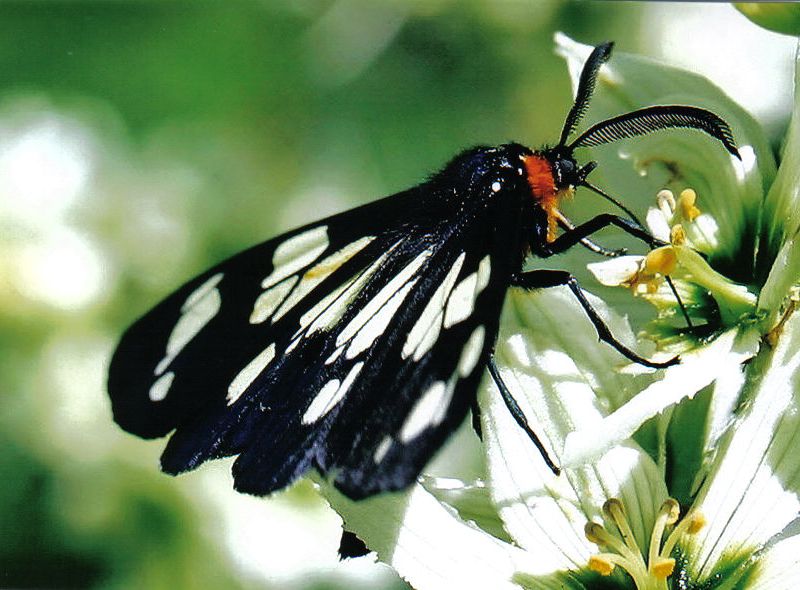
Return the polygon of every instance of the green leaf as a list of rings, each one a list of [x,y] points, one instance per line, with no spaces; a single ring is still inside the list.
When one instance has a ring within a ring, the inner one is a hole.
[[[753,2],[743,3],[734,3],[734,7],[754,23],[766,29],[780,33],[796,36],[800,34],[800,4],[792,2]]]

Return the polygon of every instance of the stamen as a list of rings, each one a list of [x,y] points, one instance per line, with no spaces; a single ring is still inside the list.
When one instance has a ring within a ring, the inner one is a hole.
[[[666,526],[673,525],[678,519],[680,515],[680,507],[676,500],[669,498],[662,503],[656,518],[651,535],[649,548],[648,561],[650,565],[650,570],[654,572],[655,565],[659,562],[659,549],[661,540],[663,537]]]
[[[669,556],[680,537],[684,534],[688,534],[693,535],[698,533],[706,524],[706,518],[700,513],[695,511],[687,514],[684,518],[672,532],[665,542],[661,552],[661,556]]]
[[[676,563],[674,558],[668,558],[658,557],[656,561],[650,565],[650,571],[657,579],[664,580],[673,573]]]
[[[634,552],[619,539],[607,532],[605,528],[600,524],[593,522],[588,522],[585,528],[585,535],[589,541],[600,546],[604,546],[614,550],[618,554],[628,559],[636,560],[639,556],[638,549]]]
[[[608,550],[589,557],[588,569],[605,576],[611,575],[616,566],[624,569],[632,579],[637,590],[667,590],[667,579],[674,573],[676,561],[671,554],[679,538],[684,534],[696,534],[706,522],[699,512],[690,512],[684,519],[680,520],[680,508],[678,502],[669,498],[663,502],[657,514],[650,537],[646,563],[643,549],[638,545],[634,536],[622,502],[615,498],[611,498],[603,505],[603,511],[606,517],[615,523],[621,538],[610,534],[600,523],[588,522],[585,528],[586,537],[591,542]],[[661,544],[666,528],[677,524],[662,547]]]
[[[687,188],[681,192],[677,204],[682,218],[691,222],[699,216],[701,212],[695,205],[697,197],[696,193],[693,189]]]
[[[595,554],[590,557],[588,565],[589,569],[598,573],[603,576],[608,576],[612,573],[615,566],[614,562],[615,560],[613,554]]]
[[[614,521],[626,545],[630,548],[632,552],[637,553],[640,551],[633,533],[630,527],[622,502],[615,498],[611,498],[604,503],[603,510],[607,517]]]
[[[673,192],[667,189],[663,189],[657,193],[656,197],[657,205],[659,209],[667,220],[671,220],[674,215],[676,208],[676,203]]]
[[[664,246],[650,251],[645,257],[642,272],[646,274],[653,275],[657,274],[666,275],[671,274],[674,270],[677,263],[677,257],[673,248],[668,246]]]
[[[681,224],[676,224],[671,228],[670,235],[670,240],[671,244],[677,246],[684,245],[686,241],[686,234],[684,229]]]

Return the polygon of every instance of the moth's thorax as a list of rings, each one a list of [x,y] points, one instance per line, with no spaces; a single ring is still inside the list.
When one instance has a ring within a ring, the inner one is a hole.
[[[554,161],[552,157],[548,157],[545,153],[536,152],[523,158],[528,182],[534,202],[546,212],[548,223],[548,242],[554,239],[559,214],[558,206],[563,197],[571,197],[574,193],[574,185],[560,183],[554,168]]]

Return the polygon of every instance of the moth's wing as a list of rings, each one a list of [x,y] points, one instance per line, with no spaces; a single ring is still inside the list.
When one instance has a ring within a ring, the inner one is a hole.
[[[300,378],[283,375],[279,378],[293,380],[295,393],[313,382],[299,417],[280,409],[277,414],[257,413],[237,451],[242,452],[233,467],[237,489],[260,495],[281,487],[310,467],[332,474],[335,486],[352,498],[361,498],[382,491],[401,489],[410,485],[451,432],[462,422],[476,394],[477,387],[495,339],[507,278],[498,275],[492,282],[490,254],[453,247],[477,242],[442,242],[437,249],[402,256],[364,294],[363,300],[355,303],[327,340],[307,344],[314,348],[305,365],[307,376]],[[292,466],[285,461],[286,453],[303,453]],[[375,313],[367,306],[377,301],[387,302]],[[422,261],[416,273],[407,271]],[[276,447],[276,432],[283,443]]]
[[[319,221],[283,235],[235,255],[186,283],[129,327],[122,337],[110,363],[108,385],[114,418],[123,429],[146,438],[164,436],[182,423],[227,407],[228,399],[236,395],[247,376],[246,366],[254,370],[270,356],[269,345],[274,342],[276,362],[281,362],[289,336],[296,330],[286,323],[272,320],[290,295],[291,282],[300,283],[300,277],[315,267],[317,275],[303,284],[317,283],[317,288],[302,301],[307,309],[319,298],[320,288],[325,288],[344,272],[378,256],[391,238],[391,228],[398,223],[405,199],[392,197]]]
[[[313,466],[333,476],[336,486],[353,498],[408,486],[468,411],[496,335],[500,311],[511,271],[508,253],[518,232],[496,226],[498,217],[512,223],[511,216],[490,215],[492,207],[459,215],[429,207],[422,208],[427,219],[415,218],[421,198],[429,197],[424,184],[409,192],[315,224],[234,257],[188,284],[133,326],[123,338],[112,362],[109,384],[116,419],[125,428],[143,436],[158,436],[175,429],[162,457],[162,467],[172,474],[193,468],[210,458],[239,454],[233,469],[237,490],[263,495],[286,486]]]

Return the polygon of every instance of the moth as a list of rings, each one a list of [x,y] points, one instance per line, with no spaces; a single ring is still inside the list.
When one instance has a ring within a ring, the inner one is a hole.
[[[338,489],[354,500],[409,486],[474,405],[479,382],[487,366],[519,424],[539,443],[501,379],[492,358],[505,292],[512,286],[533,290],[566,285],[593,323],[600,338],[630,360],[656,369],[672,364],[647,361],[615,339],[585,297],[574,277],[567,270],[522,270],[527,256],[546,258],[581,244],[601,254],[616,255],[591,241],[591,234],[611,224],[652,246],[659,244],[623,205],[587,180],[597,163],[578,164],[573,151],[670,128],[696,129],[716,139],[733,155],[739,156],[730,128],[720,117],[704,109],[683,105],[650,106],[597,123],[570,141],[588,106],[601,65],[610,58],[612,43],[597,45],[583,68],[576,97],[556,146],[535,150],[516,143],[464,150],[428,180],[408,190],[304,226],[231,257],[183,285],[135,323],[123,335],[110,363],[108,386],[115,421],[126,430],[146,439],[171,434],[161,459],[162,470],[173,475],[193,469],[209,459],[237,456],[232,468],[236,490],[260,496],[284,488],[313,468],[330,479]],[[590,188],[620,206],[630,217],[604,213],[576,226],[558,209],[560,200],[580,187]],[[553,471],[559,469],[539,445]]]

